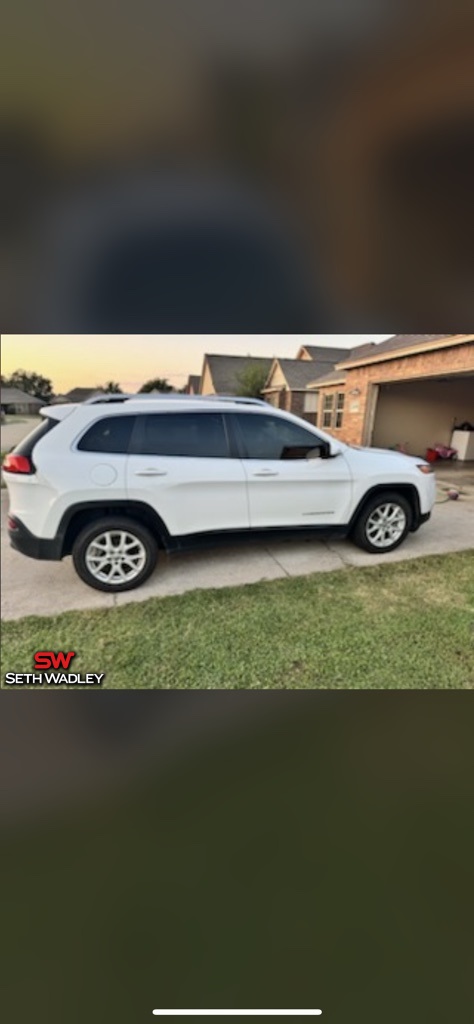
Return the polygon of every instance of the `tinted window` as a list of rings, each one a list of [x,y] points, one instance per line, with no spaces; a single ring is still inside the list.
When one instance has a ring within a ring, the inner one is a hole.
[[[135,416],[117,416],[103,418],[94,423],[78,443],[78,449],[82,451],[127,454],[129,446],[131,435],[135,420]]]
[[[317,437],[298,425],[277,417],[258,414],[235,414],[238,425],[248,458],[276,460],[294,458],[305,458],[309,450],[322,446],[322,441]]]
[[[139,444],[139,453],[149,455],[220,458],[229,457],[226,435],[222,415],[218,413],[167,413],[141,416],[141,434]]]
[[[17,445],[14,450],[16,454],[18,454],[30,457],[32,455],[34,448],[40,439],[58,424],[58,421],[51,418],[45,418],[42,422]]]

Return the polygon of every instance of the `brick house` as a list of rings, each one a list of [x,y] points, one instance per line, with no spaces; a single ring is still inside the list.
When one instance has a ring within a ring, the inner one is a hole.
[[[433,444],[449,445],[455,426],[467,422],[474,423],[474,334],[414,335],[396,335],[381,343],[360,346],[338,363],[333,371],[309,383],[308,389],[314,396],[315,411],[311,420],[331,434],[349,443],[386,448],[401,446],[413,454],[422,454]]]
[[[314,379],[333,370],[336,363],[347,355],[347,349],[318,346],[302,345],[294,359],[273,359],[270,371],[262,396],[273,406],[310,420],[314,421],[314,394],[308,391],[308,386]]]

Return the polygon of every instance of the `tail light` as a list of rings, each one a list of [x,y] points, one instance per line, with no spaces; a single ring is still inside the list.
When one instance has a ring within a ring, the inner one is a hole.
[[[3,462],[2,469],[7,472],[11,473],[32,475],[35,471],[31,459],[27,456],[11,453],[6,456]]]

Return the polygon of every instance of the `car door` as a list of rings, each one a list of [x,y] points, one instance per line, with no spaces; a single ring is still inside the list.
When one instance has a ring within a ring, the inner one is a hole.
[[[144,501],[155,509],[172,536],[187,535],[211,531],[249,528],[249,522],[245,472],[241,461],[231,454],[226,426],[222,414],[217,411],[202,411],[177,412],[165,411],[139,414],[127,464],[127,491],[130,500]]]
[[[328,452],[324,441],[318,434],[288,419],[257,410],[233,414],[232,419],[242,454],[248,492],[250,522],[251,528],[341,525],[348,521],[351,496],[351,474],[343,453],[333,457],[323,457]]]

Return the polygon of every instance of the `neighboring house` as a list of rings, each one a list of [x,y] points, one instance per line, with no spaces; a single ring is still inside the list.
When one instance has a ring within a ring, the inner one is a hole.
[[[187,383],[185,386],[185,393],[191,395],[200,395],[200,387],[201,379],[199,375],[189,375]]]
[[[305,345],[300,347],[295,359],[274,359],[270,371],[263,394],[266,400],[275,407],[288,411],[307,419],[314,420],[314,395],[308,393],[308,385],[318,377],[332,371],[336,363],[347,355],[347,349]]]
[[[454,427],[467,422],[474,425],[474,334],[396,335],[381,343],[360,346],[349,353],[333,370],[311,381],[307,389],[313,396],[314,410],[311,421],[329,433],[348,443],[386,448],[404,447],[409,453],[423,455],[427,448],[437,444],[450,445]]]
[[[1,387],[1,409],[3,413],[7,413],[29,415],[35,415],[46,404],[44,400],[36,398],[16,388]]]
[[[347,348],[342,348],[328,347],[308,345],[304,344],[299,349],[296,356],[297,360],[313,361],[313,362],[330,364],[332,368],[340,359],[341,361],[347,355]]]
[[[204,354],[203,368],[201,376],[201,394],[206,395],[212,394],[229,395],[237,395],[239,391],[239,382],[241,374],[251,366],[262,366],[268,375],[274,360],[266,357],[232,356],[213,354]]]
[[[53,400],[53,404],[72,403],[81,403],[92,397],[103,393],[100,388],[85,388],[79,387],[74,389],[63,395],[59,395]]]

